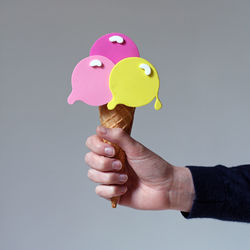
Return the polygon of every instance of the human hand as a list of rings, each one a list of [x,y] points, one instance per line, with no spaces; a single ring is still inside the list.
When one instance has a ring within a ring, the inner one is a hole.
[[[100,196],[107,199],[118,196],[121,196],[119,203],[121,205],[127,206],[138,209],[151,210],[174,209],[188,212],[191,208],[194,195],[194,190],[191,173],[187,168],[181,167],[176,167],[172,165],[131,137],[121,129],[117,128],[110,129],[99,127],[96,129],[97,134],[89,137],[86,142],[87,147],[91,150],[85,157],[86,162],[90,167],[88,173],[88,177],[93,181],[102,184],[96,187],[96,193]],[[127,163],[125,167],[126,172],[122,174],[118,172],[121,168],[121,163],[119,160],[112,158],[115,154],[115,150],[111,145],[104,143],[102,139],[105,139],[120,146],[125,151],[127,159]]]

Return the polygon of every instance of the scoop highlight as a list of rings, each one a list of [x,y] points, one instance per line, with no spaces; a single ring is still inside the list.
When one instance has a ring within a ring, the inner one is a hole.
[[[151,69],[149,65],[145,64],[140,64],[139,68],[140,66],[140,68],[145,70],[145,74],[148,75],[152,74],[151,73]]]
[[[125,41],[124,40],[121,36],[115,35],[113,37],[112,35],[109,39],[110,42],[116,42],[121,44]]]
[[[102,66],[102,62],[100,60],[96,59],[93,60],[89,62],[91,63],[89,65],[92,67],[96,67],[94,66],[101,67]]]

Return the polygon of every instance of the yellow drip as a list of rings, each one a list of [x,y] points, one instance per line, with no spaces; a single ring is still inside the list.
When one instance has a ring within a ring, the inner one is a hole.
[[[162,105],[162,104],[159,99],[157,95],[156,97],[156,100],[154,106],[155,110],[157,110],[161,109]]]

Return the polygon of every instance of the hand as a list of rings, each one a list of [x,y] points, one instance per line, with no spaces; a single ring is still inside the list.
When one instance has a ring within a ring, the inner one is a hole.
[[[85,161],[90,167],[88,173],[88,177],[93,181],[102,184],[96,187],[96,193],[100,196],[107,199],[118,196],[121,196],[119,204],[138,209],[152,210],[171,209],[175,209],[188,212],[191,208],[194,196],[194,190],[191,173],[186,167],[176,167],[170,164],[131,137],[121,129],[116,128],[112,129],[107,129],[102,127],[98,127],[95,135],[89,137],[86,142],[87,147],[92,151],[85,155]],[[112,158],[115,154],[115,149],[111,146],[103,142],[102,138],[119,145],[126,152],[127,162],[125,168],[127,173],[118,173],[121,168],[121,163],[119,160]]]

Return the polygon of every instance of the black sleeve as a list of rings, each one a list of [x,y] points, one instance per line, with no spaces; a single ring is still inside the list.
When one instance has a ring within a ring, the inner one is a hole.
[[[214,167],[187,166],[191,172],[194,184],[196,194],[191,211],[188,213],[182,212],[183,216],[188,219],[193,218],[211,218],[229,221],[250,222],[250,165],[240,165],[242,166],[228,168],[222,165],[218,165]]]

